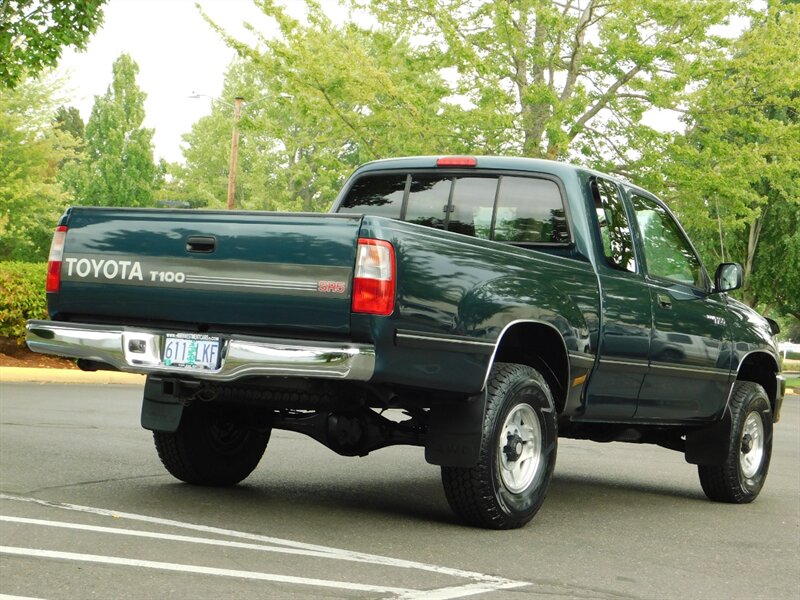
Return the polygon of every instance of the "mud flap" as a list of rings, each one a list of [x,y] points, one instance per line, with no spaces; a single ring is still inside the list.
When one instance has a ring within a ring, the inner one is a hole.
[[[732,423],[730,411],[727,407],[721,420],[708,427],[696,430],[686,434],[685,455],[685,461],[692,464],[709,466],[720,465],[725,461],[729,450]]]
[[[460,403],[444,403],[431,409],[428,418],[428,430],[425,443],[425,459],[430,464],[448,467],[472,467],[476,465],[479,457],[486,403],[486,394],[482,393]]]
[[[148,377],[145,385],[141,416],[141,427],[152,431],[169,432],[175,432],[180,424],[184,406],[174,395],[164,393],[162,380]]]

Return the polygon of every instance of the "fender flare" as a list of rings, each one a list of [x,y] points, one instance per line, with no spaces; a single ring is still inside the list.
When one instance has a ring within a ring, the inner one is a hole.
[[[507,323],[497,340],[489,362],[481,391],[466,400],[436,404],[428,413],[428,425],[425,443],[425,458],[428,463],[441,466],[454,467],[473,467],[479,459],[487,401],[487,384],[496,356],[506,332],[514,325],[524,323],[547,326],[553,330],[561,341],[567,368],[566,381],[569,382],[569,357],[563,337],[553,325],[545,322],[520,319]],[[554,393],[551,389],[550,405],[547,409],[556,412]]]

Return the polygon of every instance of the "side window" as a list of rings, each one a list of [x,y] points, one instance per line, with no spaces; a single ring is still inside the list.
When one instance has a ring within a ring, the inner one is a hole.
[[[558,185],[550,180],[535,178],[505,176],[501,178],[495,218],[494,240],[520,243],[563,243],[569,241],[569,235],[564,208]]]
[[[356,180],[338,209],[339,213],[361,213],[397,219],[400,218],[407,174],[381,174],[379,175],[366,175]]]
[[[603,246],[605,259],[609,266],[623,271],[636,272],[636,262],[630,228],[619,191],[615,184],[600,178],[595,178],[592,182],[592,190]]]
[[[665,278],[706,289],[706,279],[700,262],[676,222],[666,210],[654,201],[634,194],[632,199],[643,243],[648,273],[654,276]]]

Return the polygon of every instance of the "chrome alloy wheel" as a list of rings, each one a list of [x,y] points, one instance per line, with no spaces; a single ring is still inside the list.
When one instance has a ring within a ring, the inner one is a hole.
[[[752,412],[748,414],[742,429],[742,435],[739,458],[739,463],[741,471],[745,478],[751,478],[755,476],[761,467],[764,457],[764,447],[765,443],[764,434],[764,425],[760,413],[756,412]]]
[[[507,416],[501,430],[498,442],[499,474],[502,482],[508,491],[515,494],[523,491],[531,485],[535,478],[542,462],[542,453],[541,444],[542,434],[540,422],[533,408],[527,404],[518,404]]]

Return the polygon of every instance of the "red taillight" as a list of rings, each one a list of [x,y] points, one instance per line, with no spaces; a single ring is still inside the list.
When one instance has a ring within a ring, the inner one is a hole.
[[[437,161],[437,167],[477,167],[477,160],[475,157],[465,156],[448,156],[446,157],[440,157]]]
[[[396,270],[394,249],[388,241],[360,238],[358,243],[353,283],[352,304],[352,312],[388,316],[394,311],[395,280]]]
[[[58,292],[60,288],[62,258],[67,230],[67,226],[60,226],[56,228],[51,244],[48,262],[46,285],[46,292]]]

